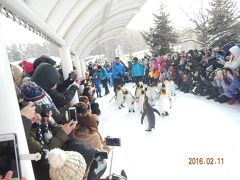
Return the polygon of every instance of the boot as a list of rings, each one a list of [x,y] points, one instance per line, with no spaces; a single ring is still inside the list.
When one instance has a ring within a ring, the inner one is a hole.
[[[105,95],[108,95],[110,92],[108,88],[105,88]]]
[[[127,176],[124,170],[121,171],[121,176],[123,176],[123,177],[127,178]]]

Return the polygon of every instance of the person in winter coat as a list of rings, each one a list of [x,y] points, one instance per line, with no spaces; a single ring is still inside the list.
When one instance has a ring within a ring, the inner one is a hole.
[[[89,103],[87,104],[91,105],[94,101],[95,103],[95,98],[93,96],[94,92],[93,94],[93,90],[92,86],[86,86],[83,91],[82,96],[84,96],[88,97],[88,98]]]
[[[72,81],[70,77],[66,80],[60,85],[58,87],[57,83],[59,82],[60,75],[56,68],[51,65],[52,64],[45,63],[41,63],[35,70],[33,76],[31,77],[31,81],[35,82],[37,84],[47,92],[53,101],[57,108],[61,111],[62,115],[64,113],[65,115],[65,107],[73,98],[79,87],[79,84],[76,83]],[[57,122],[63,120],[59,118],[60,119],[55,119]]]
[[[230,68],[225,68],[226,73],[226,77],[228,78],[230,84],[228,89],[231,93],[232,95],[232,99],[229,100],[228,103],[229,104],[231,105],[236,103],[236,101],[240,99],[240,67],[239,67],[235,75]]]
[[[123,65],[123,64],[120,63],[120,61],[119,57],[116,57],[115,59],[115,63],[112,67],[113,79],[114,92],[116,93],[116,92],[118,85],[122,85],[124,83],[123,80],[124,75],[125,71],[125,69]]]
[[[68,123],[63,125],[55,126],[51,128],[52,137],[50,138],[48,142],[44,139],[44,134],[43,129],[39,125],[38,123],[41,118],[40,114],[38,113],[42,113],[42,110],[39,105],[36,112],[32,102],[29,102],[28,106],[23,107],[21,111],[24,128],[28,145],[30,154],[31,153],[36,153],[38,152],[42,154],[42,159],[39,161],[33,161],[33,166],[35,177],[36,180],[46,179],[47,180],[49,179],[48,169],[49,169],[48,163],[45,160],[47,152],[48,151],[54,148],[64,148],[65,143],[66,143],[69,138],[69,136],[68,136],[76,126],[76,122],[71,121]]]
[[[230,52],[232,56],[230,60],[231,61],[226,62],[223,60],[220,61],[220,63],[224,65],[225,68],[230,68],[234,71],[236,71],[239,66],[240,68],[240,47],[238,46],[234,46],[228,50],[230,51]]]
[[[101,152],[105,152],[109,153],[110,151],[110,146],[109,148],[103,140],[103,139],[98,130],[97,123],[96,119],[95,119],[94,115],[93,115],[89,113],[85,114],[82,114],[79,118],[79,123],[75,130],[75,137],[85,142],[91,146],[92,148],[97,150]]]
[[[112,69],[111,65],[107,64],[106,67],[107,75],[109,86],[111,86],[112,88],[113,84],[113,78]]]
[[[137,85],[139,82],[139,81],[143,81],[144,71],[143,66],[138,62],[138,58],[136,57],[134,57],[133,60],[134,62],[131,67],[131,76],[134,80]]]
[[[223,92],[217,97],[214,101],[221,103],[224,103],[230,100],[232,99],[230,98],[233,98],[232,92],[230,90],[229,92],[230,83],[229,79],[226,76],[224,71],[218,71],[217,75],[216,76],[216,82],[218,87],[222,89]]]
[[[58,110],[52,100],[50,96],[39,86],[35,83],[30,81],[27,81],[23,83],[20,88],[21,98],[22,96],[23,103],[25,102],[29,102],[29,101],[33,102],[35,106],[40,106],[43,104],[48,104],[52,107],[51,108],[52,113],[54,121],[56,117],[57,121],[60,115]]]
[[[99,75],[98,74],[94,74],[93,76],[93,80],[94,86],[96,90],[97,97],[102,97],[101,92],[101,87],[100,86],[101,82],[99,78]]]
[[[105,95],[109,94],[110,92],[108,88],[108,83],[107,72],[105,68],[100,65],[97,67],[97,71],[94,73],[98,74],[99,77],[103,86],[105,89]]]
[[[21,93],[19,88],[20,88],[22,81],[23,76],[24,74],[23,70],[19,65],[11,64],[10,63],[13,78],[16,92],[18,99],[18,101],[21,101],[21,97],[20,95]]]

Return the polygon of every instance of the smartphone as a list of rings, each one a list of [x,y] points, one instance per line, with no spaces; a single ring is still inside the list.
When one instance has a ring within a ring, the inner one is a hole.
[[[95,158],[100,157],[102,159],[108,159],[108,153],[106,152],[95,151]]]
[[[73,120],[76,121],[77,121],[77,118],[76,107],[70,107],[68,111],[69,115],[69,121]]]
[[[19,157],[17,141],[16,134],[12,134],[0,134],[0,176],[4,177],[7,172],[11,170],[13,173],[12,179],[15,180],[20,180],[21,178],[21,171]]]
[[[116,138],[106,137],[105,139],[106,145],[111,146],[121,146],[121,139],[120,138]]]

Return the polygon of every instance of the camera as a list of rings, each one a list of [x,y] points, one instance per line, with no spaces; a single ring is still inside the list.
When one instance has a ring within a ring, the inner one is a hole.
[[[13,173],[12,179],[14,180],[22,178],[21,177],[21,170],[20,166],[18,149],[17,140],[16,134],[1,134],[0,137],[0,176],[2,176],[4,177],[7,172],[11,170]]]
[[[72,121],[77,121],[77,116],[76,107],[70,107],[68,111],[69,121],[74,120]]]
[[[95,153],[95,158],[101,157],[99,158],[103,159],[108,159],[108,153],[106,152],[101,152],[96,150]]]
[[[106,145],[111,146],[121,146],[121,139],[120,138],[116,138],[106,137],[105,139]]]

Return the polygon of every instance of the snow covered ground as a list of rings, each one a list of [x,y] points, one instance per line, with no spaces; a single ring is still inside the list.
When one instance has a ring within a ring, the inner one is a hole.
[[[239,171],[240,163],[240,104],[231,106],[227,104],[220,104],[210,100],[190,94],[186,94],[177,91],[177,95],[173,100],[173,105],[169,117],[160,117],[156,114],[156,128],[151,132],[146,132],[144,127],[140,122],[141,115],[138,110],[134,113],[129,113],[126,107],[119,110],[114,99],[110,104],[109,102],[113,95],[113,93],[98,99],[102,113],[100,117],[100,131],[104,137],[108,135],[121,138],[122,146],[114,148],[113,165],[112,169],[114,173],[120,173],[121,169],[125,170],[128,176],[129,180],[175,180],[179,179],[184,180],[240,180],[240,175]],[[203,158],[205,164],[195,164],[189,165],[189,158]],[[134,93],[133,84],[127,84],[125,87]],[[219,164],[218,158],[223,158],[223,164],[221,159]],[[109,166],[111,156],[109,156],[108,164]],[[105,175],[109,173],[109,167]],[[207,162],[213,163],[211,166]]]

